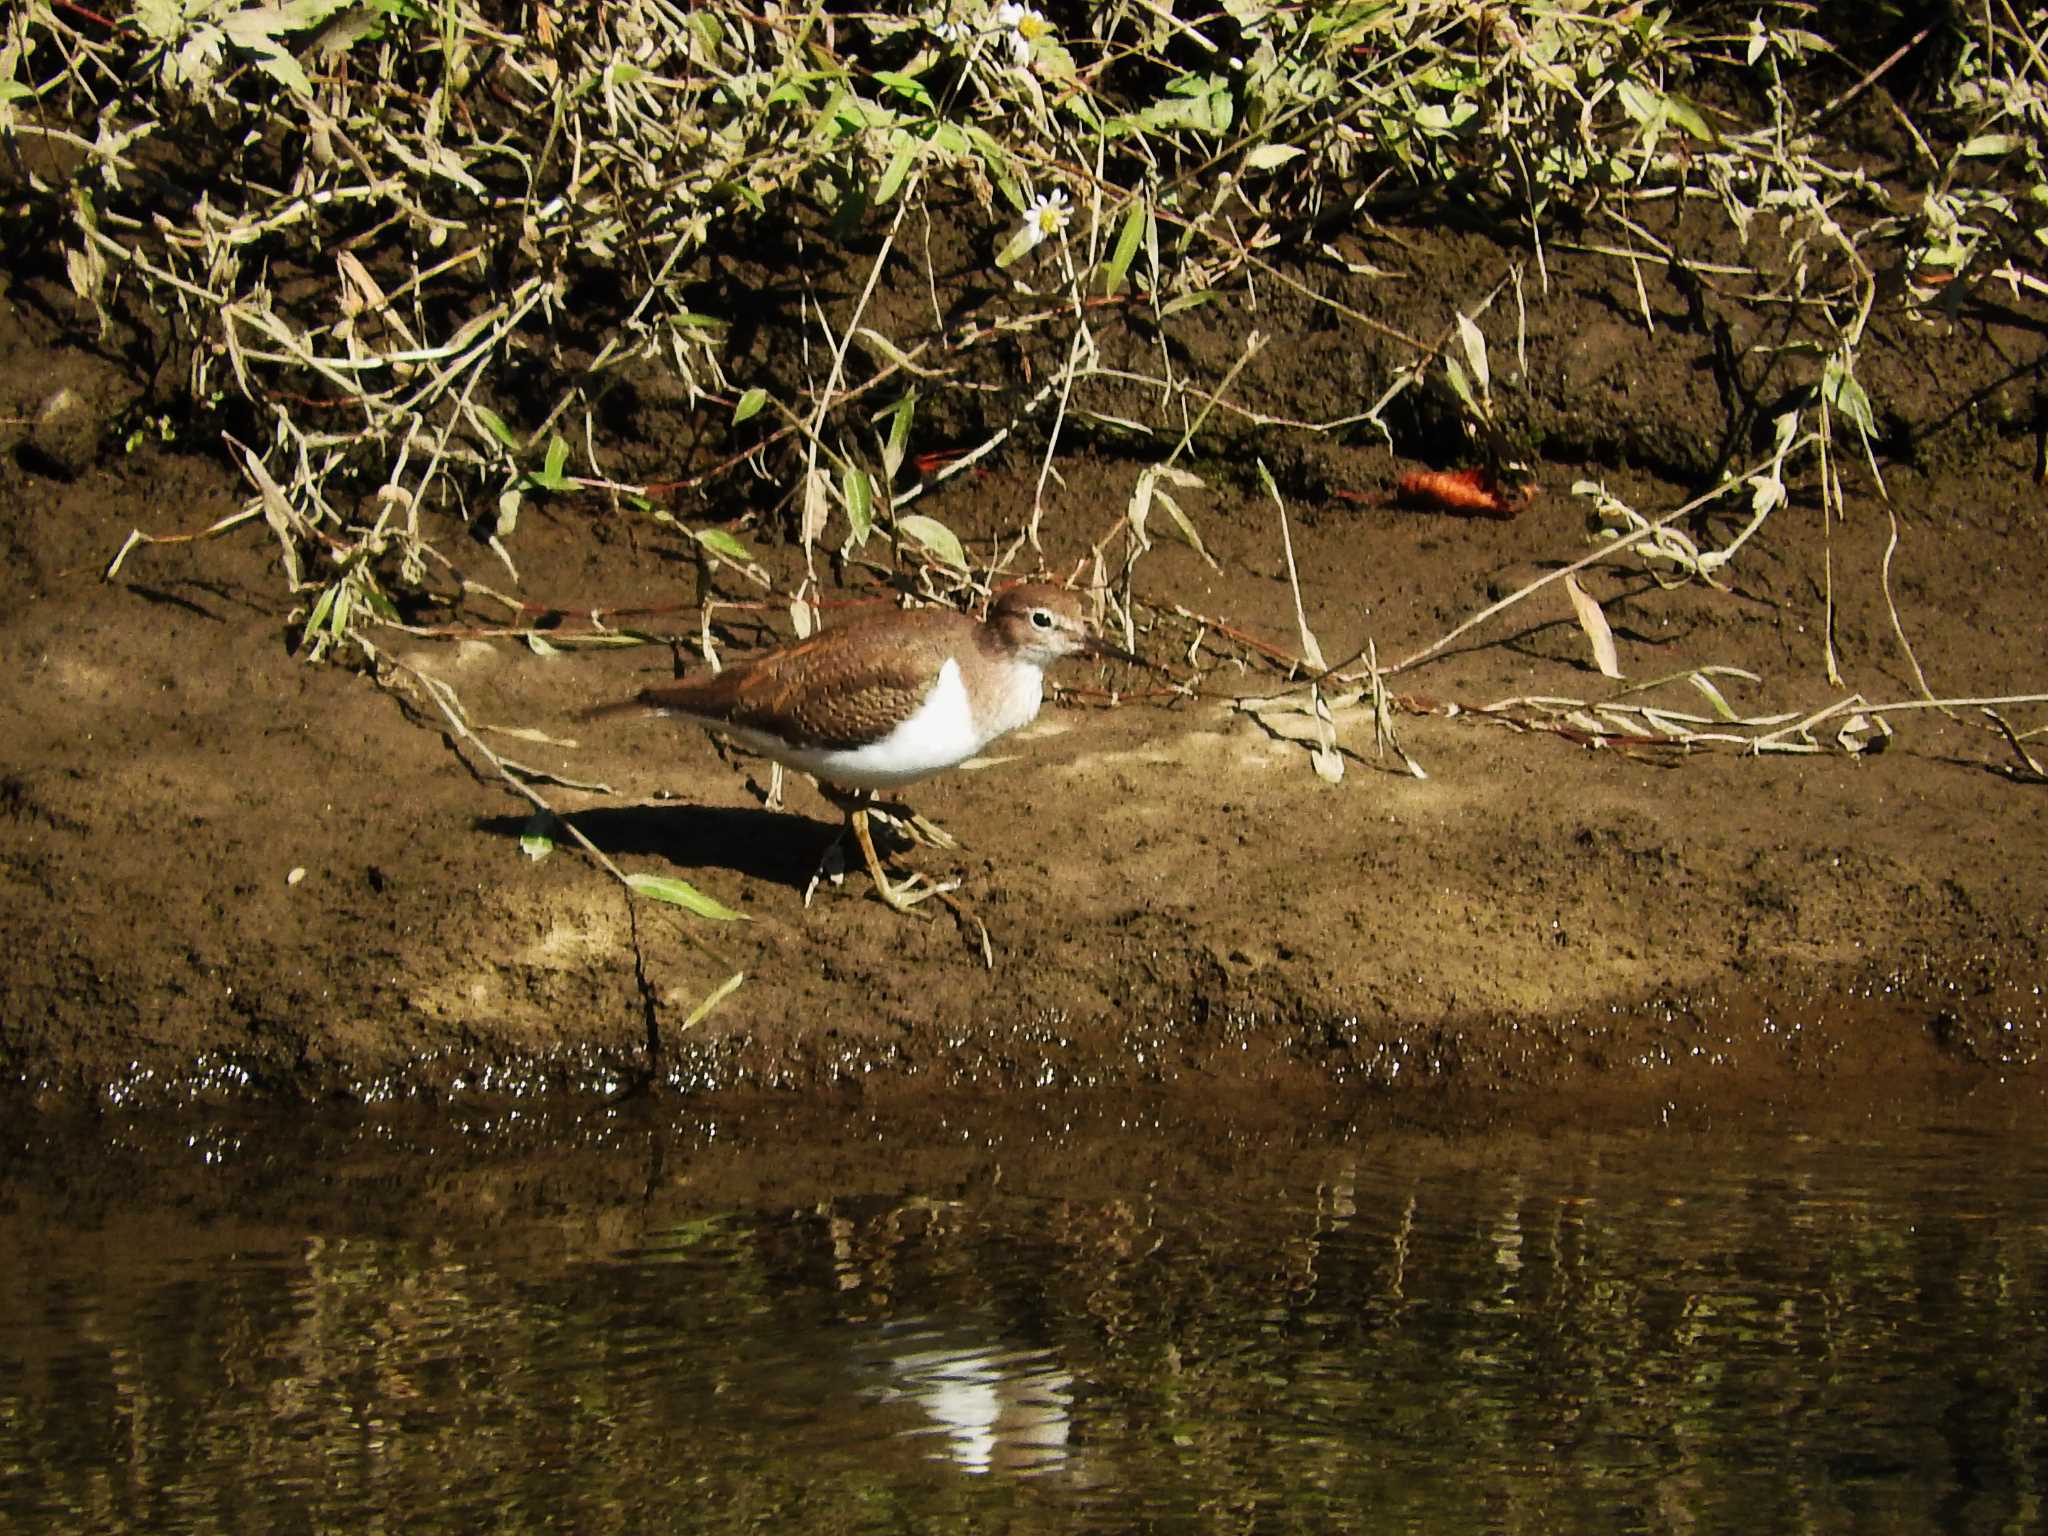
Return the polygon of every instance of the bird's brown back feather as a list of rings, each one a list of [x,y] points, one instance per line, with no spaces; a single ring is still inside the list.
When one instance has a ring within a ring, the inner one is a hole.
[[[981,628],[975,620],[952,610],[927,609],[892,613],[883,618],[838,627],[782,649],[732,663],[723,670],[645,689],[630,703],[603,707],[592,715],[651,710],[688,717],[701,722],[745,727],[781,735],[799,746],[848,749],[876,739],[917,708],[947,655]],[[864,633],[877,621],[889,624],[888,644],[877,647]]]

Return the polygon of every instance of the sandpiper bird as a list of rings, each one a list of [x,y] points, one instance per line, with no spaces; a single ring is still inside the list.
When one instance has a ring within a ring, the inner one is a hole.
[[[644,689],[635,698],[593,709],[585,718],[640,713],[686,719],[812,777],[845,814],[879,895],[901,912],[948,886],[916,889],[916,876],[892,886],[882,870],[867,823],[876,791],[898,788],[956,765],[1035,718],[1041,705],[1044,668],[1066,656],[1088,654],[1145,664],[1095,634],[1076,595],[1051,584],[1025,582],[997,594],[984,622],[949,608],[896,610],[822,632],[809,639],[731,664],[720,672]]]

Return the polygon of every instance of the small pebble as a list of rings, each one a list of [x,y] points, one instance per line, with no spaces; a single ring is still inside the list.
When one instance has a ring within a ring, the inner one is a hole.
[[[37,410],[28,433],[28,444],[47,467],[66,478],[75,478],[91,466],[97,458],[104,429],[98,415],[79,392],[67,386],[50,393]]]

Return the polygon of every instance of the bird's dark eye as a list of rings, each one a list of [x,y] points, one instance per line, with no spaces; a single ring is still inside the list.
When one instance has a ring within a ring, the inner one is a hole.
[[[1054,626],[1054,618],[1049,611],[1044,609],[1034,609],[1031,614],[1031,621],[1036,628],[1048,629]]]

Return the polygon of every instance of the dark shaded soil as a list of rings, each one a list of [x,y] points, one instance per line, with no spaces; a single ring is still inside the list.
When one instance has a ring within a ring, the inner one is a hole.
[[[804,907],[803,890],[836,817],[805,782],[764,810],[764,770],[692,731],[572,724],[577,709],[670,675],[660,650],[539,656],[515,640],[386,636],[405,664],[456,684],[474,722],[546,731],[552,742],[489,738],[528,765],[617,792],[544,791],[623,866],[687,877],[752,919],[717,929],[641,904],[571,850],[531,864],[517,842],[528,808],[449,738],[415,685],[293,660],[274,542],[259,522],[214,540],[139,550],[110,584],[100,574],[131,528],[196,531],[237,507],[243,491],[212,456],[30,422],[58,388],[74,389],[100,427],[122,418],[141,386],[74,326],[58,285],[16,278],[0,311],[0,531],[5,538],[0,806],[0,1075],[41,1105],[618,1087],[644,1076],[690,1091],[971,1095],[1157,1085],[1200,1096],[1450,1081],[1462,1090],[1735,1097],[1849,1077],[1915,1091],[1935,1076],[2030,1072],[2044,1050],[2048,794],[1976,709],[1894,711],[1888,750],[1860,756],[1614,750],[1469,714],[1510,696],[1606,697],[1562,590],[1554,586],[1401,676],[1400,739],[1428,779],[1375,756],[1368,713],[1339,715],[1348,771],[1335,787],[1230,701],[1283,690],[1274,668],[1212,632],[1195,699],[1158,698],[1141,675],[1065,674],[1086,696],[1053,705],[987,769],[945,775],[912,796],[965,846],[910,854],[918,868],[956,875],[994,950],[985,970],[970,921],[902,919],[853,878]],[[1653,515],[1685,501],[1769,439],[1764,406],[1797,382],[1749,361],[1751,343],[1783,337],[1775,313],[1645,275],[1650,330],[1626,266],[1560,249],[1528,301],[1525,373],[1512,380],[1512,308],[1486,318],[1513,438],[1537,450],[1538,496],[1513,520],[1466,520],[1377,500],[1403,468],[1456,463],[1458,440],[1428,396],[1399,413],[1401,460],[1374,436],[1223,435],[1182,500],[1221,568],[1164,539],[1136,570],[1146,651],[1185,677],[1195,631],[1174,604],[1293,651],[1298,643],[1275,510],[1249,469],[1263,455],[1288,496],[1304,606],[1326,654],[1402,657],[1586,546],[1584,477]],[[1884,427],[1882,467],[1899,526],[1891,593],[1933,692],[1954,699],[2048,692],[2048,518],[2038,480],[2043,309],[1991,294],[1940,320],[1880,316],[1860,367]],[[1891,524],[1867,472],[1851,463],[1847,521],[1825,531],[1810,473],[1732,567],[1731,590],[1662,589],[1628,561],[1588,572],[1632,679],[1730,665],[1762,679],[1724,684],[1739,709],[1761,714],[1917,696],[1883,589]],[[1257,313],[1218,304],[1178,366],[1218,379],[1254,327],[1274,338],[1237,392],[1270,415],[1324,421],[1356,413],[1385,386],[1386,359],[1303,301],[1269,288]],[[529,598],[565,609],[691,604],[697,571],[674,534],[560,502],[528,515],[515,543]],[[1302,275],[1409,335],[1436,337],[1515,257],[1479,237],[1411,232],[1373,257],[1399,279]],[[1076,431],[1046,489],[1046,565],[1066,573],[1121,512],[1141,464]],[[920,504],[968,537],[1016,528],[1038,483],[1038,449],[1023,442]],[[1822,592],[1831,572],[1844,691],[1824,678]],[[695,1002],[736,969],[746,985],[688,1030]]]

